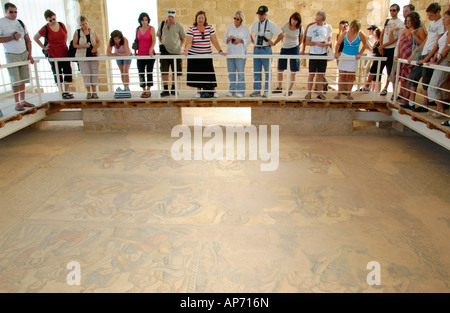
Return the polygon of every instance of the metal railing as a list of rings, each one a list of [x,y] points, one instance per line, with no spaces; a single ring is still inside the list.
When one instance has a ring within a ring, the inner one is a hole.
[[[253,90],[254,76],[252,59],[270,59],[269,74],[269,86],[266,96],[273,99],[288,99],[292,100],[303,99],[307,89],[309,72],[307,66],[302,66],[300,71],[296,73],[295,81],[290,82],[291,72],[289,64],[291,59],[306,60],[320,59],[328,61],[326,72],[317,74],[324,74],[325,84],[330,87],[323,92],[333,95],[338,93],[338,82],[339,72],[336,67],[337,62],[333,56],[288,55],[273,54],[269,55],[257,55],[251,54],[222,56],[218,54],[196,56],[172,55],[154,55],[155,63],[153,71],[153,86],[151,90],[157,92],[152,94],[152,99],[160,99],[163,86],[159,61],[165,59],[174,59],[175,73],[177,64],[176,59],[183,59],[182,76],[174,75],[175,94],[172,98],[179,99],[192,99],[197,95],[197,89],[187,86],[187,59],[213,59],[215,71],[217,87],[215,91],[219,97],[225,97],[229,90],[229,74],[226,63],[226,59],[239,58],[245,58],[247,61],[244,72],[246,87],[246,98]],[[139,97],[140,83],[136,64],[136,60],[149,59],[149,56],[117,56],[111,57],[103,55],[95,58],[53,58],[48,60],[56,63],[66,61],[70,61],[72,65],[73,81],[71,85],[71,90],[85,93],[84,83],[82,79],[82,75],[76,63],[86,61],[96,61],[101,62],[99,73],[94,75],[98,76],[97,91],[100,98],[111,97],[111,93],[115,92],[117,87],[122,86],[121,74],[116,64],[115,60],[131,60],[132,62],[129,73],[130,79],[129,85],[134,98]],[[35,58],[36,61],[31,70],[31,83],[27,88],[27,96],[29,100],[29,94],[37,98],[41,104],[44,96],[52,95],[62,100],[61,90],[56,86],[61,86],[60,75],[56,75],[56,85],[48,62],[45,58]],[[367,62],[378,62],[377,71],[374,83],[378,88],[382,83],[381,63],[385,58],[363,56],[358,61],[358,69],[355,74],[354,81],[341,83],[341,85],[349,84],[353,86],[352,92],[358,92],[361,87],[366,85],[367,74],[364,69]],[[0,109],[14,105],[10,92],[0,94]],[[278,72],[277,67],[279,59],[287,59],[287,69],[283,71],[282,80],[277,80]],[[279,94],[271,93],[279,82],[283,85],[283,92]],[[9,75],[2,72],[10,67],[18,66],[22,64],[6,64],[1,67],[2,75]],[[355,60],[355,57],[340,57],[337,61],[350,60]],[[289,86],[293,82],[293,95],[289,95]],[[265,81],[263,72],[261,85],[264,86]],[[81,96],[77,92],[75,100],[80,100]],[[327,100],[333,100],[334,96],[327,96]],[[376,93],[372,91],[369,95],[376,97]],[[312,92],[321,92],[321,90],[312,90]],[[168,77],[173,77],[171,72]],[[169,87],[173,83],[169,81]]]
[[[410,109],[416,106],[423,109],[422,114],[428,110],[428,114],[436,118],[445,120],[446,119],[450,119],[450,115],[447,113],[439,111],[430,105],[424,105],[423,101],[416,101],[418,98],[423,100],[427,99],[429,104],[434,103],[440,103],[444,108],[450,104],[450,91],[448,81],[441,86],[435,86],[431,85],[432,81],[428,84],[421,82],[422,86],[426,86],[429,90],[433,88],[440,91],[443,94],[447,94],[441,99],[437,99],[433,97],[429,96],[429,92],[419,92],[418,90],[414,91],[407,87],[400,85],[400,79],[402,79],[408,83],[413,82],[419,84],[421,83],[408,77],[401,76],[396,74],[394,92],[394,101],[401,101],[405,104],[404,107],[409,108],[405,105],[412,106]],[[404,59],[399,59],[397,63],[396,73],[400,73],[400,68],[401,64],[404,64],[426,68],[433,70],[433,75],[438,75],[440,71],[450,73],[450,67],[446,66],[430,64],[419,64],[415,61],[409,62]],[[413,95],[409,97],[405,97],[402,93],[408,95]],[[410,100],[414,97],[414,101]]]

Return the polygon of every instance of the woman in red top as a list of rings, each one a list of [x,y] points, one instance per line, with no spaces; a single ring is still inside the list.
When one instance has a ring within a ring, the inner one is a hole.
[[[137,66],[139,74],[140,86],[143,90],[141,97],[144,98],[149,98],[151,95],[150,87],[153,86],[153,71],[155,60],[153,57],[155,53],[154,48],[156,41],[155,29],[149,25],[150,23],[150,18],[148,14],[144,12],[139,15],[138,21],[140,25],[137,30],[136,34],[138,41],[138,47],[136,55],[139,56],[151,56],[147,59],[137,59]]]
[[[64,99],[72,99],[74,96],[68,92],[70,84],[72,81],[72,69],[69,61],[63,61],[55,62],[51,61],[51,58],[66,58],[68,55],[67,39],[68,39],[66,26],[61,22],[57,22],[55,13],[50,10],[45,10],[44,16],[48,23],[43,27],[39,31],[34,37],[35,42],[48,54],[49,60],[55,80],[61,92]],[[41,36],[45,38],[48,44],[44,45],[40,40]],[[59,85],[55,65],[57,63],[58,67]]]

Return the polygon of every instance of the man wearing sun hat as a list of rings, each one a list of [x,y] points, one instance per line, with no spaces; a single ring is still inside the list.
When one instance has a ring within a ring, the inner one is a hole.
[[[272,55],[272,47],[274,46],[283,39],[284,35],[280,28],[273,22],[267,19],[267,17],[269,12],[268,7],[263,5],[259,7],[257,13],[258,17],[258,21],[254,22],[250,28],[250,33],[255,35],[255,37],[252,36],[252,41],[254,44],[254,54],[265,55]],[[261,95],[262,81],[262,73],[263,67],[265,72],[265,89],[263,97],[268,97],[268,89],[270,80],[269,75],[270,59],[266,58],[254,58],[254,92],[249,96],[253,97],[257,97]],[[273,35],[277,36],[276,40],[272,42]]]
[[[160,51],[161,55],[182,55],[182,46],[185,40],[186,35],[184,29],[184,27],[180,22],[176,21],[176,9],[169,9],[167,12],[167,19],[161,23],[157,33],[160,44]],[[178,77],[182,75],[182,59],[176,59],[176,72],[175,70],[174,59],[160,59],[162,78],[164,89],[161,94],[162,97],[169,96],[170,94],[175,95],[175,71]],[[169,95],[169,76],[170,66],[172,69],[172,87]]]

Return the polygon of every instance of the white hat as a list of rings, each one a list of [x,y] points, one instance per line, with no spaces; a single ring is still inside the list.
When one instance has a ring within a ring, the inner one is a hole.
[[[168,17],[169,16],[175,17],[176,16],[176,12],[175,9],[169,9],[167,13],[168,13]]]

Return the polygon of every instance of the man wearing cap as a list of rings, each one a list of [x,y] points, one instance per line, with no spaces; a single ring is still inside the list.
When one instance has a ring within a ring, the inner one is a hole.
[[[284,35],[280,28],[273,22],[267,19],[268,11],[268,6],[260,6],[257,11],[258,21],[254,22],[250,28],[250,32],[252,36],[252,41],[254,44],[254,55],[272,55],[272,46],[274,46],[283,39]],[[264,59],[254,58],[254,92],[249,96],[253,97],[257,97],[261,95],[262,81],[262,73],[263,67],[265,72],[265,86],[264,97],[268,97],[269,81],[269,71],[271,60],[267,58]],[[273,35],[277,36],[275,42],[272,42]],[[253,38],[253,33],[255,34],[255,38]]]
[[[2,43],[4,47],[6,60],[7,63],[11,63],[29,61],[33,64],[34,60],[31,55],[31,48],[32,44],[26,27],[23,22],[17,19],[18,8],[13,4],[8,2],[4,5],[5,11],[5,17],[0,19],[0,43]],[[25,84],[28,83],[30,78],[28,65],[19,66],[8,68],[14,94],[16,105],[15,109],[18,111],[24,111],[26,107],[34,107],[34,105],[26,101],[25,100]]]
[[[167,13],[167,20],[163,21],[160,26],[157,33],[160,43],[160,51],[161,55],[182,55],[182,46],[184,43],[186,35],[184,29],[184,27],[180,22],[176,21],[176,11],[173,9],[169,9]],[[161,59],[160,61],[162,77],[164,88],[161,94],[161,97],[172,95],[175,95],[175,71],[178,77],[182,75],[182,59],[176,59],[176,72],[173,59]],[[170,66],[172,69],[172,85],[170,94],[168,86],[169,82],[169,74]]]

